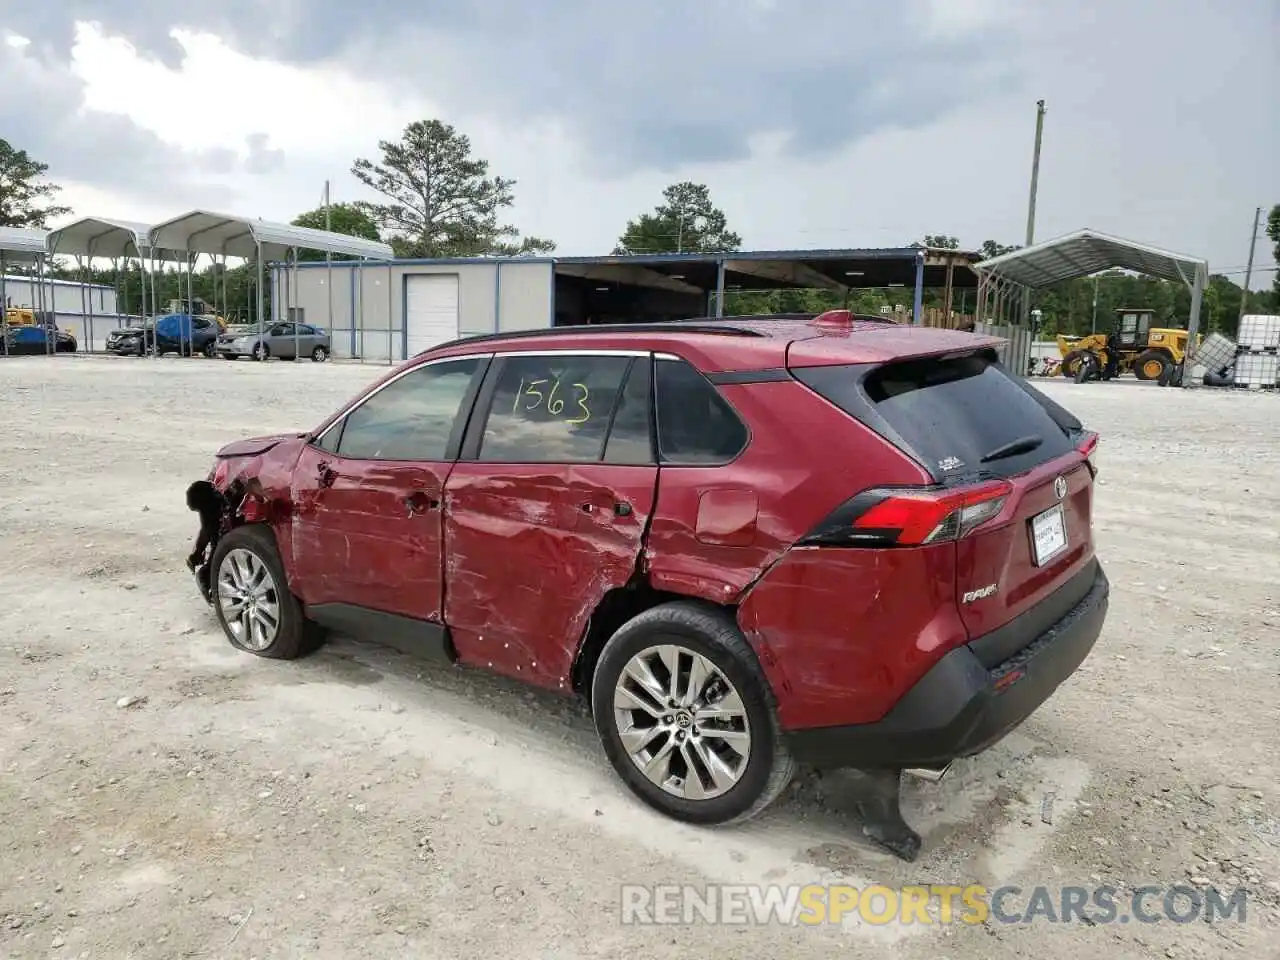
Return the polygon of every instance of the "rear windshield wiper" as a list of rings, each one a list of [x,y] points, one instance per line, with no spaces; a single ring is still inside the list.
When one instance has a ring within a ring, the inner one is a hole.
[[[1033,451],[1043,443],[1043,438],[1037,435],[1029,435],[1011,441],[998,447],[984,455],[980,460],[982,464]]]

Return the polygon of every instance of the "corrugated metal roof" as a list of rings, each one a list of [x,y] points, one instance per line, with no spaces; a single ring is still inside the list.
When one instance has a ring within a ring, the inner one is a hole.
[[[9,227],[0,227],[0,251],[8,263],[17,263],[34,262],[45,255],[48,231],[42,229]]]
[[[150,235],[152,245],[158,249],[177,250],[251,258],[260,248],[264,259],[283,260],[291,249],[304,249],[387,261],[395,257],[392,248],[384,243],[331,232],[201,210],[194,210],[152,227]]]
[[[1108,269],[1121,268],[1176,282],[1194,283],[1198,271],[1207,271],[1207,261],[1116,237],[1087,228],[977,263],[973,269],[1030,288],[1038,288],[1067,280],[1085,277]]]
[[[149,243],[150,225],[138,222],[105,218],[86,217],[54,230],[47,236],[47,248],[51,254],[62,254],[110,258],[139,256],[139,249],[146,250]]]

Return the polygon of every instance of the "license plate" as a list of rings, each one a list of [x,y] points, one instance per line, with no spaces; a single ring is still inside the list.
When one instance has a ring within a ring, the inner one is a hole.
[[[1067,548],[1064,512],[1060,504],[1032,518],[1031,524],[1035,566],[1043,566]]]

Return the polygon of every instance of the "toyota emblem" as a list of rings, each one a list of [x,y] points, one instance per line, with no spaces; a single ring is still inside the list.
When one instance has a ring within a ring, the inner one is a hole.
[[[1058,500],[1064,499],[1068,491],[1067,484],[1065,478],[1059,475],[1054,482],[1054,490]]]

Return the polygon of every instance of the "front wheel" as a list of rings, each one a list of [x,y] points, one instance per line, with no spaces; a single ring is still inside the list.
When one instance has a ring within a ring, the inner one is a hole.
[[[1170,358],[1160,351],[1152,350],[1143,353],[1135,360],[1134,371],[1139,380],[1150,381],[1160,381],[1172,365]]]
[[[605,751],[620,778],[646,804],[680,821],[702,824],[717,824],[750,818],[766,808],[789,783],[795,767],[777,722],[773,696],[754,653],[732,619],[717,609],[682,601],[657,606],[632,619],[617,631],[603,649],[592,680],[592,713]]]
[[[252,359],[256,361],[264,361],[269,358],[270,354],[269,348],[263,343],[259,342],[254,347],[252,353]]]
[[[1074,381],[1078,384],[1086,382],[1091,379],[1099,379],[1101,372],[1101,366],[1097,358],[1090,354],[1085,354],[1077,361],[1074,377]]]
[[[1074,378],[1082,359],[1089,355],[1084,351],[1071,351],[1062,358],[1059,369],[1062,376],[1068,378]]]
[[[313,362],[320,363],[325,362],[328,356],[328,351],[322,346],[316,346],[311,353],[311,359]]]
[[[275,659],[294,659],[312,650],[318,637],[317,628],[306,620],[300,604],[290,591],[271,528],[261,524],[250,524],[233,529],[219,541],[212,558],[214,607],[219,622],[232,646],[261,657]]]

